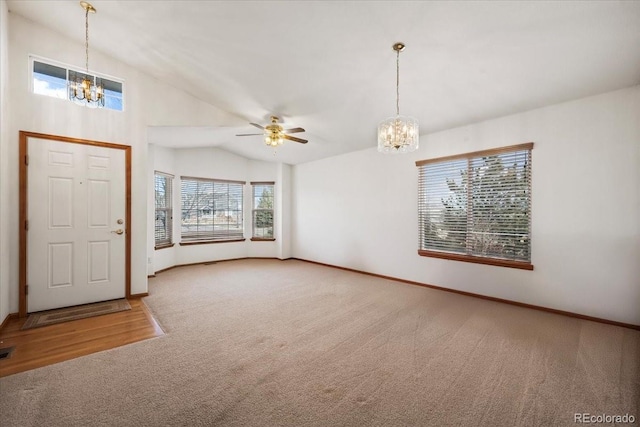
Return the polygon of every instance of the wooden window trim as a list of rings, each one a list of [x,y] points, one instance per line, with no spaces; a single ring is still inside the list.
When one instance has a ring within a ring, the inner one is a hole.
[[[533,150],[534,143],[531,142],[526,143],[503,147],[467,153],[436,158],[417,161],[414,163],[419,167],[428,164],[461,159],[466,159],[490,156],[507,152],[530,150]]]
[[[245,185],[247,181],[233,180],[229,180],[213,178],[192,177],[190,176],[180,176],[181,181],[182,180],[192,180],[209,182],[228,183],[232,183]]]
[[[238,242],[242,242],[246,240],[244,237],[240,239],[218,240],[206,240],[200,241],[180,242],[179,245],[182,246],[201,245],[206,244],[227,243]]]
[[[174,243],[168,243],[166,244],[156,245],[154,248],[154,250],[159,250],[169,248],[174,246],[176,244]]]
[[[418,250],[419,256],[438,258],[442,259],[467,262],[474,263],[497,266],[514,268],[528,270],[534,270],[534,265],[528,262],[520,261],[507,260],[495,258],[482,257],[470,255],[441,252],[429,250]]]
[[[275,187],[275,182],[271,181],[253,181],[249,183],[252,185],[274,185]]]
[[[263,238],[253,237],[249,240],[254,241],[274,241],[277,239],[273,238]]]

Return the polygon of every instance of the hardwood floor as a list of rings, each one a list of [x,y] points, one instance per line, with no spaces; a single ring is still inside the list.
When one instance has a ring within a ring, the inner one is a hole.
[[[25,371],[128,344],[164,335],[163,331],[141,299],[130,299],[131,310],[26,330],[20,330],[27,318],[11,318],[0,332],[0,348],[15,347],[10,357],[0,360],[0,377]]]

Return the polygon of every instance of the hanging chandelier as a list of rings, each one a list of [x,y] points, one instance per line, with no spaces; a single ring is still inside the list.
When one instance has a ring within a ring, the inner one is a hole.
[[[417,149],[419,144],[419,124],[415,118],[400,115],[399,106],[399,58],[400,52],[404,50],[405,46],[403,43],[395,43],[392,48],[397,52],[396,69],[397,73],[396,84],[396,116],[387,119],[381,122],[378,126],[378,151],[384,153],[404,153],[411,152]]]
[[[86,59],[85,63],[86,73],[82,73],[70,70],[68,79],[69,95],[70,99],[75,102],[90,107],[103,107],[105,102],[104,92],[104,88],[102,83],[102,79],[89,74],[89,30],[88,19],[89,13],[96,13],[96,10],[89,2],[81,1],[80,4],[85,11],[85,53]]]

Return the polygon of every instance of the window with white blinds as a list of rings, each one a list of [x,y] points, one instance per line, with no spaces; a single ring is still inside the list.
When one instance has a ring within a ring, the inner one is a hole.
[[[157,248],[172,245],[172,221],[173,217],[172,210],[172,194],[173,176],[160,172],[155,172],[155,247]]]
[[[243,189],[245,182],[241,181],[233,181],[188,177],[182,176],[181,181],[181,230],[182,242],[232,241],[244,239],[243,230]]]
[[[419,195],[418,199],[420,255],[528,269],[533,269],[531,262],[531,154],[533,142],[514,146],[416,162],[419,169]]]
[[[253,208],[252,213],[253,225],[252,240],[274,240],[274,182],[251,182],[252,188]]]

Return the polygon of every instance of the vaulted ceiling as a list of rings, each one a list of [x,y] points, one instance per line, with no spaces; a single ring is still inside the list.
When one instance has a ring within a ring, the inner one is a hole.
[[[626,87],[640,84],[640,1],[503,2],[297,1],[92,1],[99,14],[90,16],[91,48],[96,49],[237,116],[237,121],[200,128],[159,127],[149,130],[150,142],[173,147],[215,146],[250,158],[294,164],[375,146],[377,123],[395,113],[396,57],[391,45],[399,40],[408,46],[400,57],[400,113],[418,118],[422,134]],[[13,1],[9,1],[9,10],[80,42],[84,41],[84,12],[76,1]],[[304,127],[308,132],[295,135],[310,139],[308,144],[285,143],[275,158],[259,136],[238,138],[234,134],[254,132],[249,122],[266,123],[273,114],[280,116],[288,127]]]

